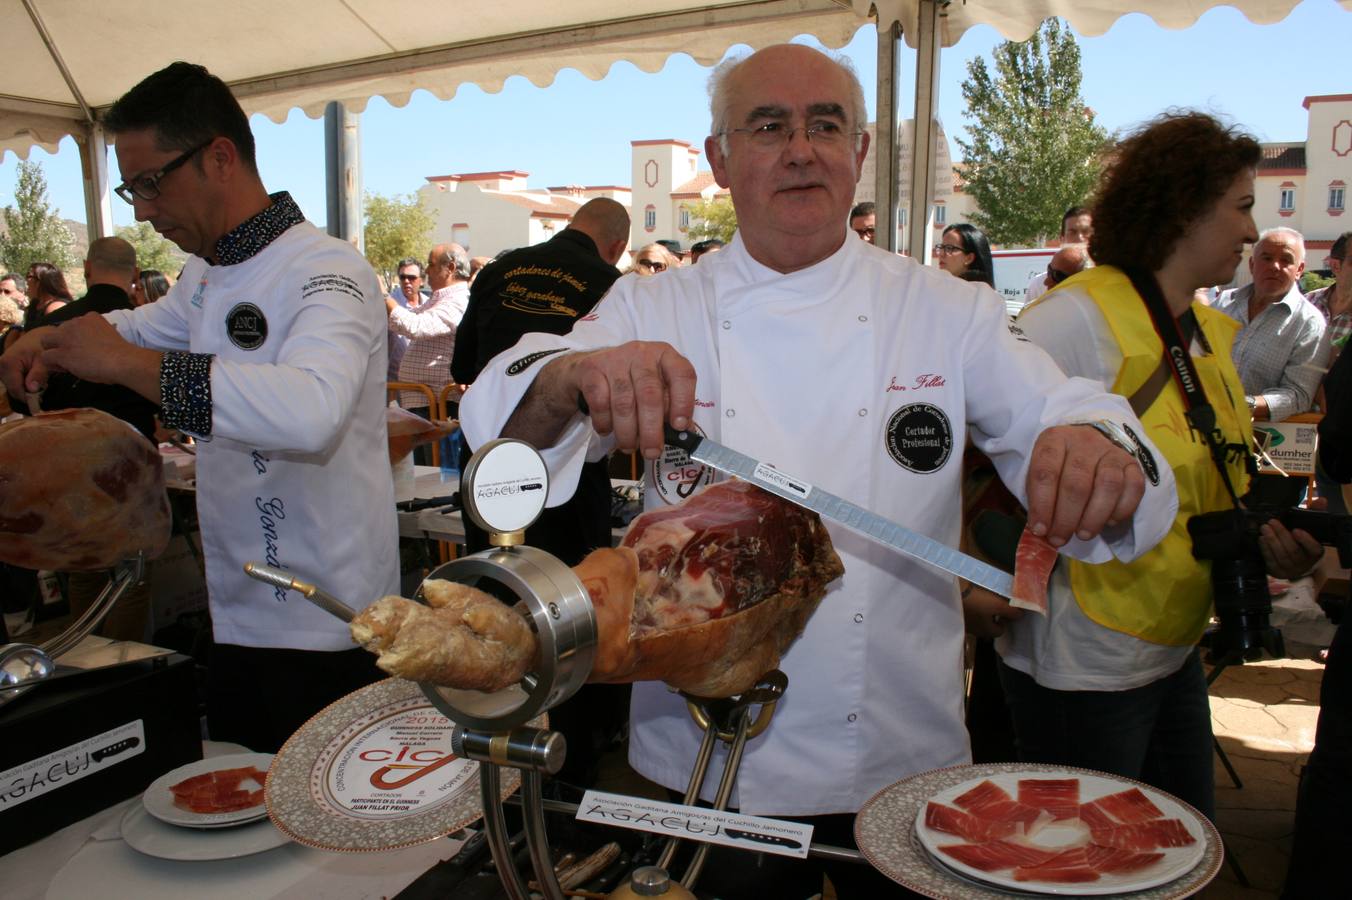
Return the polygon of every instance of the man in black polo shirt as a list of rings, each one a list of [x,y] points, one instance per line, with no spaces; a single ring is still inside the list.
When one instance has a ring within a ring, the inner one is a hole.
[[[53,325],[90,313],[106,313],[118,309],[133,309],[129,287],[139,274],[135,250],[127,241],[114,237],[104,237],[91,242],[84,264],[84,273],[88,289],[84,296],[39,319],[36,326]],[[81,380],[67,374],[54,374],[41,397],[42,410],[49,411],[80,407],[92,407],[123,419],[153,442],[154,418],[159,406],[127,387]]]
[[[509,251],[482,269],[472,284],[467,308],[459,326],[450,370],[456,383],[471,384],[488,361],[530,332],[568,333],[578,319],[590,312],[620,274],[615,266],[628,244],[630,219],[625,207],[612,199],[596,198],[581,206],[567,228],[543,244]],[[568,565],[575,565],[594,548],[610,546],[610,485],[607,461],[585,463],[576,494],[562,505],[544,510],[539,520],[526,531],[525,543],[550,552]],[[629,685],[586,685],[579,694],[551,710],[551,725],[567,737],[570,753],[559,780],[587,786],[595,779],[596,753],[627,718]],[[465,517],[466,545],[471,552],[488,549],[487,535]],[[462,472],[472,450],[464,445],[461,458]]]

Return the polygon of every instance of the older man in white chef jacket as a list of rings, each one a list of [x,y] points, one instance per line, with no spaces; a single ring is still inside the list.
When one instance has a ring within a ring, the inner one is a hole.
[[[1065,552],[1087,559],[1133,558],[1164,536],[1177,504],[1170,470],[1152,465],[1153,484],[1134,457],[1085,424],[1108,419],[1144,433],[1122,399],[1106,395],[1087,381],[1067,380],[1043,352],[1009,332],[1003,307],[987,287],[948,277],[849,236],[846,221],[868,143],[862,90],[854,73],[815,49],[783,44],[720,67],[712,82],[713,134],[704,145],[718,183],[732,191],[741,230],[724,252],[659,279],[623,279],[567,337],[530,335],[486,366],[461,408],[471,446],[500,435],[521,437],[543,448],[551,473],[551,503],[570,494],[582,464],[615,446],[640,449],[648,462],[647,507],[674,503],[714,472],[673,466],[662,450],[662,422],[690,428],[951,545],[959,544],[961,456],[968,437],[993,459],[1007,485],[1028,504],[1031,524]],[[819,841],[849,843],[852,815],[873,793],[904,776],[970,759],[962,715],[962,612],[956,580],[841,528],[830,529],[846,570],[782,663],[790,683],[769,730],[748,745],[734,802],[745,813],[811,817]],[[687,784],[700,735],[679,697],[658,683],[635,685],[630,762],[644,775],[677,790]],[[863,865],[829,869],[839,897],[883,897],[892,886]],[[821,875],[801,872],[789,880],[810,896]],[[798,896],[766,889],[760,872],[760,896]],[[591,418],[577,412],[583,396]]]

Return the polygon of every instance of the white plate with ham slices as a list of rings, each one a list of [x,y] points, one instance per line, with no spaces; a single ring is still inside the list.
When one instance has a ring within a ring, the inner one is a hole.
[[[1173,881],[1197,867],[1207,849],[1208,824],[1195,810],[1164,793],[1126,779],[1081,770],[1049,771],[1041,766],[1036,770],[999,772],[967,780],[934,793],[916,812],[915,830],[918,841],[934,860],[967,878],[999,888],[1025,893],[1082,896],[1115,894],[1148,889]]]
[[[143,796],[143,805],[149,814],[167,824],[196,828],[221,828],[252,822],[268,816],[263,793],[266,779],[274,754],[256,753],[241,753],[203,759],[172,770],[151,783]]]

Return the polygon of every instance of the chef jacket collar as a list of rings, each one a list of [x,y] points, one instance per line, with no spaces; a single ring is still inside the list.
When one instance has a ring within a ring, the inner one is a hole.
[[[218,240],[215,249],[215,265],[235,265],[246,261],[259,253],[290,228],[305,221],[303,214],[288,192],[282,191],[270,195],[271,204],[259,213],[245,221]]]

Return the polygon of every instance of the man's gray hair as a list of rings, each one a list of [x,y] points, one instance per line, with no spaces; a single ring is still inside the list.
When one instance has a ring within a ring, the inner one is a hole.
[[[1298,261],[1304,261],[1306,253],[1303,235],[1295,229],[1285,226],[1277,226],[1263,230],[1259,235],[1255,246],[1271,237],[1279,235],[1292,237],[1297,250]]]
[[[711,134],[717,138],[721,152],[725,155],[729,153],[728,130],[728,109],[730,102],[728,83],[732,74],[754,54],[725,59],[711,73],[708,85],[711,115]],[[848,57],[816,51],[839,67],[847,77],[850,94],[848,111],[852,121],[847,126],[849,130],[861,132],[867,123],[867,110],[863,88],[852,62]],[[862,138],[857,135],[855,139],[856,149]]]
[[[0,275],[0,282],[9,281],[13,281],[15,285],[21,292],[26,286],[26,279],[21,275],[14,272],[8,272]]]
[[[456,277],[461,280],[468,280],[471,273],[471,259],[466,249],[457,243],[446,244],[440,259],[436,260],[440,264],[449,264]]]

